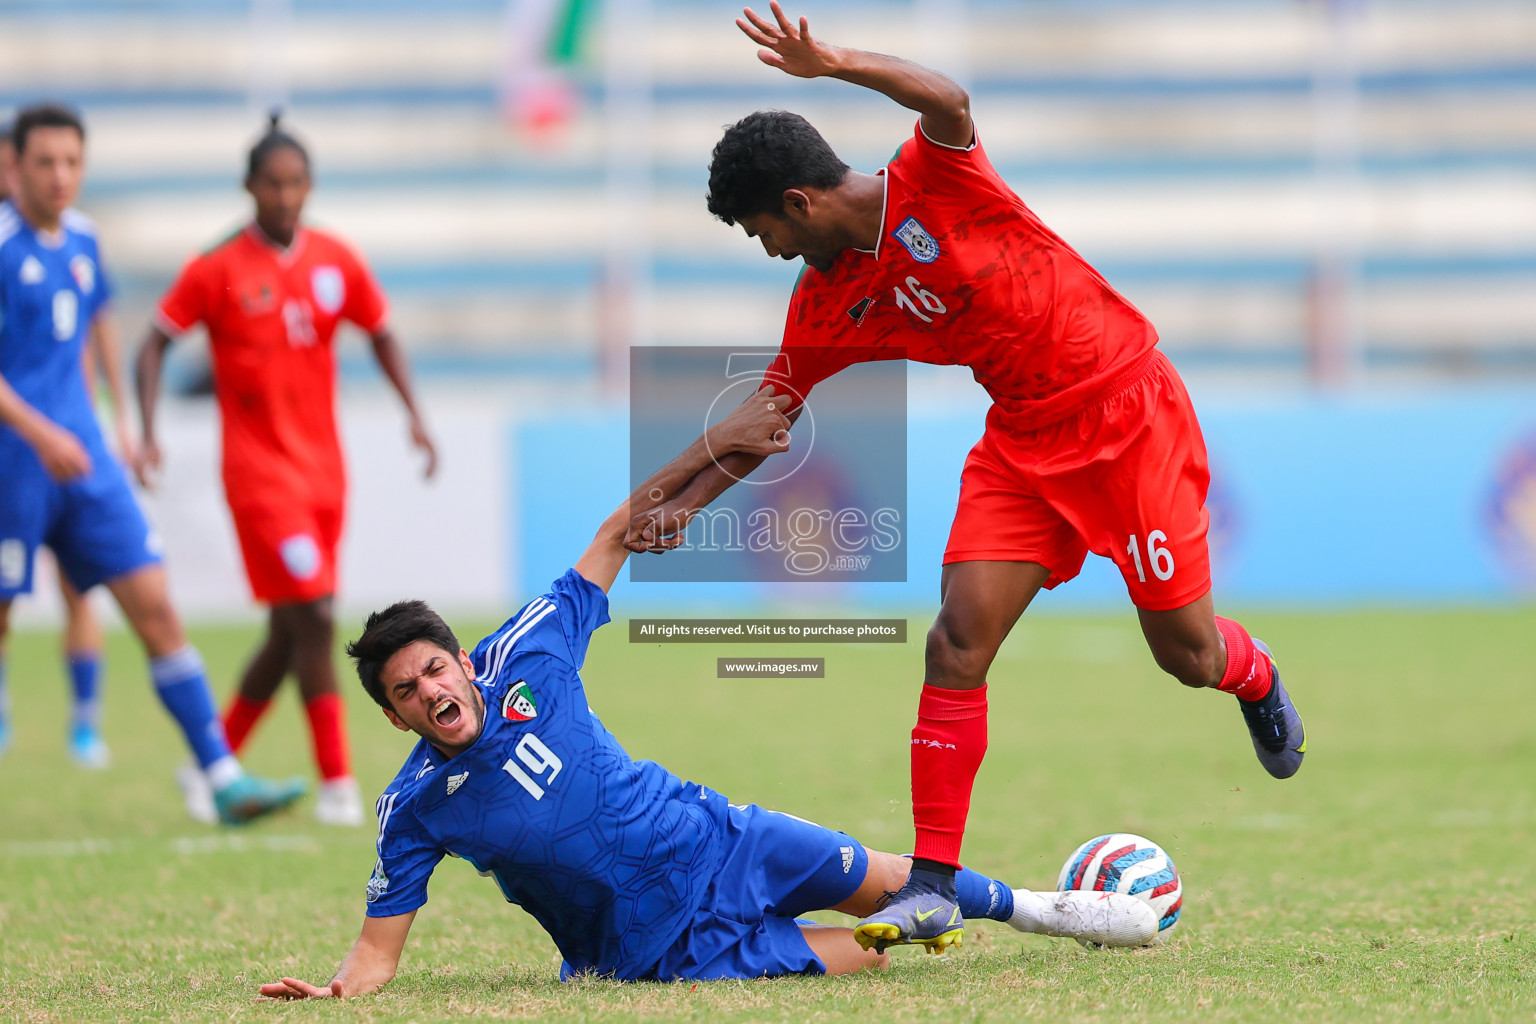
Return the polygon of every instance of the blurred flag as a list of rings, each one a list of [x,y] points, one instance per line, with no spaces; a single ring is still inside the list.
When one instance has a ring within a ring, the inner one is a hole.
[[[562,128],[574,114],[581,100],[572,74],[585,52],[590,36],[591,16],[599,0],[510,0],[505,23],[504,59],[498,94],[504,115],[511,124],[534,136],[547,135]]]

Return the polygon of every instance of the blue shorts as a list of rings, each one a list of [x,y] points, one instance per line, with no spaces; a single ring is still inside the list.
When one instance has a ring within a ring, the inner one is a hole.
[[[88,445],[94,467],[89,475],[61,484],[48,475],[31,449],[14,436],[0,437],[0,558],[0,603],[31,592],[35,550],[44,543],[52,550],[66,579],[80,592],[160,560],[159,543],[138,506],[122,467],[102,445]]]
[[[750,805],[729,808],[721,865],[694,919],[647,976],[651,980],[699,980],[824,973],[825,967],[806,943],[795,917],[810,911],[832,907],[851,897],[862,883],[869,867],[867,850],[850,836],[793,816]]]

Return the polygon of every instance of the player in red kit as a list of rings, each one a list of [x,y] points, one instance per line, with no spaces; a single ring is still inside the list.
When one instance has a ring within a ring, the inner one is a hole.
[[[1214,615],[1207,545],[1207,460],[1193,407],[1150,322],[1023,204],[991,166],[974,128],[965,91],[942,75],[892,57],[833,47],[812,38],[805,18],[794,25],[774,2],[771,21],[748,10],[737,25],[758,44],[760,60],[799,78],[834,77],[880,92],[920,114],[916,130],[886,167],[872,176],[851,171],[802,117],[780,111],[755,113],[727,129],[711,158],[709,209],[727,224],[738,223],[773,256],[807,263],[791,300],[782,348],[765,379],[798,406],[818,382],[873,352],[930,363],[967,365],[993,398],[984,434],[966,461],[941,580],[942,607],[926,641],[925,677],[911,749],[915,844],[913,873],[903,889],[855,930],[865,948],[915,942],[937,952],[961,940],[963,924],[952,886],[974,779],[987,746],[987,673],[999,646],[1037,592],[1075,577],[1090,550],[1118,565],[1157,664],[1187,686],[1217,688],[1236,695],[1261,765],[1277,778],[1297,772],[1306,749],[1303,728],[1266,647],[1236,622]],[[627,542],[636,550],[674,547],[687,520],[762,460],[737,453],[700,472],[674,500],[635,515]]]
[[[300,222],[311,183],[308,153],[273,117],[270,129],[249,154],[246,187],[255,201],[254,221],[188,263],[161,301],[138,361],[138,382],[143,422],[141,480],[160,464],[153,420],[163,354],[172,339],[201,322],[207,326],[223,430],[222,477],[252,591],[270,610],[267,636],[248,666],[223,720],[231,745],[239,750],[290,670],[297,678],[308,717],[321,784],[315,815],[324,823],[358,825],[364,818],[352,770],[334,663],[333,597],[337,583],[337,549],[345,519],[346,471],[337,430],[335,331],[345,319],[369,334],[375,356],[406,407],[412,441],[426,456],[426,475],[434,473],[436,454],[414,402],[406,359],[389,326],[386,296],[362,259],[341,239]],[[199,778],[184,769],[182,780],[193,816],[206,815]]]

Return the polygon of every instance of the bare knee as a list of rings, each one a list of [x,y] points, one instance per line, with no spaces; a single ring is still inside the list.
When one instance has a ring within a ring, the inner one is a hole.
[[[885,894],[897,892],[906,882],[911,870],[910,858],[866,848],[867,864],[865,876],[852,896],[830,909],[861,918],[877,911]]]
[[[1224,653],[1219,643],[1200,643],[1162,641],[1152,643],[1152,652],[1155,660],[1160,668],[1186,686],[1197,688],[1211,687],[1219,683],[1224,662]]]
[[[995,643],[966,636],[941,613],[927,635],[925,655],[926,682],[935,685],[964,689],[979,687],[984,683],[997,649]]]
[[[0,604],[0,644],[3,644],[8,635],[9,628],[10,606],[10,602],[4,602]]]
[[[152,657],[160,657],[174,652],[185,646],[186,640],[177,615],[167,593],[162,593],[141,603],[131,617],[131,622]]]
[[[307,603],[291,605],[285,609],[289,628],[296,638],[302,642],[321,642],[329,644],[334,636],[335,630],[335,617],[332,599],[328,597]]]

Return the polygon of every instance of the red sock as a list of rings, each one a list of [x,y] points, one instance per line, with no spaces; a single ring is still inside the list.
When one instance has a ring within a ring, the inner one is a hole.
[[[917,723],[912,732],[911,771],[916,840],[913,856],[958,866],[974,780],[987,748],[987,685],[971,690],[948,689],[924,684],[920,700]]]
[[[238,754],[255,726],[270,706],[270,700],[262,701],[250,700],[237,693],[231,701],[226,710],[223,721],[224,729],[232,752]]]
[[[1233,694],[1243,701],[1256,701],[1266,696],[1271,688],[1271,664],[1265,653],[1255,646],[1250,635],[1242,625],[1235,621],[1217,616],[1215,622],[1225,642],[1227,658],[1226,669],[1217,687],[1221,691]]]
[[[326,693],[306,703],[305,708],[310,724],[314,755],[322,780],[327,781],[350,776],[350,752],[345,727],[344,703],[338,693]]]

